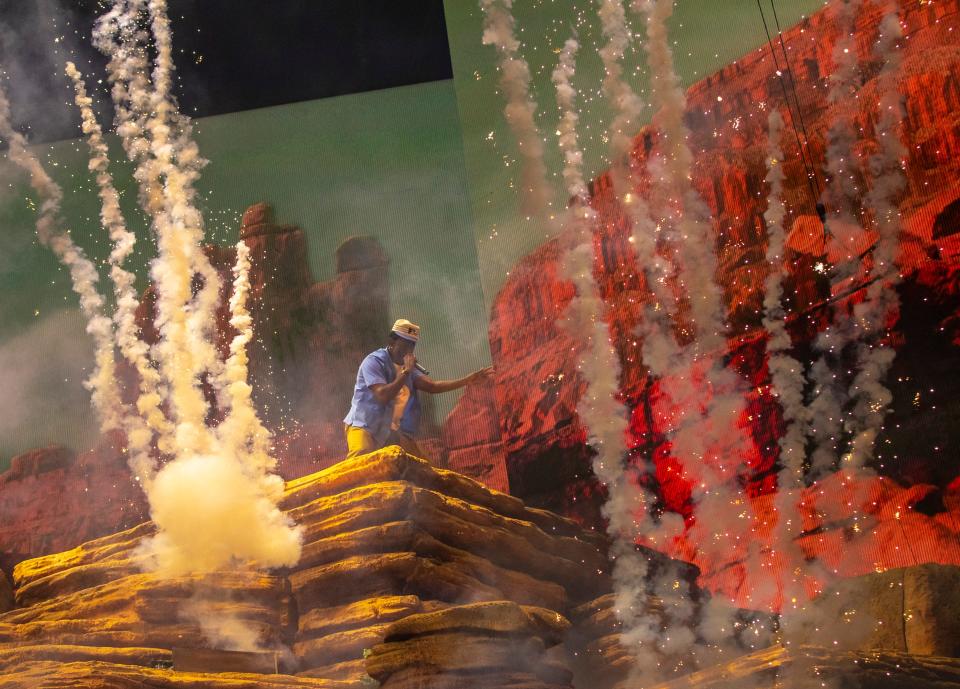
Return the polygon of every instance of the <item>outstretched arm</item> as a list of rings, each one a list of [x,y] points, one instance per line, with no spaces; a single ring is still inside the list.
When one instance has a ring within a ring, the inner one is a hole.
[[[421,375],[415,379],[414,384],[417,389],[430,393],[441,393],[459,389],[474,382],[487,379],[493,372],[493,366],[481,369],[461,378],[449,380],[441,380],[435,381],[425,375]]]

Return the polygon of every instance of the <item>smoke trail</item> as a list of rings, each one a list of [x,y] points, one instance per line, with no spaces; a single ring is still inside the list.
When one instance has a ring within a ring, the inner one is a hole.
[[[48,175],[37,158],[28,149],[25,137],[12,128],[9,103],[4,89],[0,86],[0,135],[9,145],[8,157],[29,174],[31,185],[42,201],[36,224],[36,231],[40,242],[51,249],[61,263],[68,269],[73,289],[79,296],[81,309],[87,321],[86,331],[93,337],[95,348],[95,367],[86,385],[90,390],[93,403],[98,412],[102,431],[121,428],[123,415],[121,398],[116,379],[112,322],[104,313],[104,300],[95,287],[99,277],[96,268],[71,238],[68,230],[60,228],[59,214],[63,191]]]
[[[149,3],[150,26],[156,35],[157,57],[153,70],[155,85],[149,81],[148,35],[138,24],[146,6],[143,0],[119,2],[96,23],[93,43],[109,58],[108,69],[116,115],[117,130],[129,158],[135,165],[141,206],[151,218],[160,253],[151,270],[158,294],[157,305],[159,327],[170,331],[153,349],[165,379],[170,381],[169,402],[177,422],[178,443],[184,448],[203,442],[203,434],[197,430],[205,423],[207,408],[199,387],[200,375],[213,373],[207,380],[216,386],[221,380],[221,367],[211,332],[220,295],[220,279],[201,249],[203,235],[202,218],[194,205],[193,186],[204,163],[194,143],[189,140],[189,120],[179,113],[169,91],[172,71],[171,37],[163,1]],[[201,275],[200,288],[194,298],[192,291],[193,274]],[[178,280],[164,280],[157,275],[171,272],[179,276]],[[179,365],[170,362],[176,351]]]
[[[219,395],[223,384],[223,370],[213,336],[216,313],[221,297],[221,279],[202,250],[203,230],[203,217],[193,202],[195,195],[193,185],[199,178],[199,172],[206,163],[191,136],[192,125],[189,119],[177,110],[171,91],[174,64],[172,54],[172,37],[167,10],[167,0],[149,0],[148,9],[156,52],[153,80],[153,106],[160,122],[167,125],[173,159],[177,170],[183,177],[182,193],[187,202],[182,205],[184,226],[193,240],[188,254],[192,270],[201,277],[201,282],[188,317],[187,328],[194,345],[194,353],[197,359],[198,374],[209,373],[207,380]]]
[[[127,50],[118,55],[115,43],[102,36],[98,47],[107,48],[108,57],[128,61],[122,67],[126,81],[122,86],[129,101],[118,105],[130,109],[127,115],[130,122],[142,122],[147,145],[130,140],[124,148],[137,152],[135,177],[141,184],[141,197],[148,201],[147,209],[157,241],[158,255],[151,266],[151,275],[157,291],[157,326],[161,336],[154,350],[163,377],[169,384],[169,400],[176,426],[175,443],[179,454],[209,453],[212,449],[205,428],[207,405],[199,386],[200,367],[196,354],[204,348],[190,330],[190,309],[193,273],[192,255],[199,250],[199,239],[192,201],[191,179],[175,164],[175,152],[170,137],[170,112],[174,110],[162,82],[151,94],[146,76],[134,76],[146,69],[145,63],[136,57],[141,47],[129,43],[139,35],[135,25],[143,5],[142,0],[115,3],[118,28],[127,21]],[[122,139],[135,135],[134,127],[122,130],[117,126]],[[165,54],[159,39],[157,64]],[[164,71],[159,66],[155,72],[163,80]],[[115,89],[112,94],[116,99],[122,90]]]
[[[875,58],[885,61],[877,80],[880,96],[876,131],[879,150],[868,160],[872,180],[871,187],[865,197],[865,204],[871,213],[878,232],[878,240],[873,252],[869,283],[864,301],[854,306],[853,318],[859,324],[862,334],[857,349],[858,373],[851,384],[849,394],[855,403],[845,429],[852,434],[850,451],[845,458],[847,468],[859,469],[872,458],[876,438],[883,424],[884,415],[892,399],[892,393],[882,384],[895,356],[895,351],[878,340],[899,309],[899,299],[895,288],[901,277],[896,261],[901,225],[898,199],[906,187],[906,179],[903,168],[906,150],[900,139],[900,129],[904,114],[897,81],[901,63],[900,44],[904,35],[895,7],[882,19],[879,37],[874,49]]]
[[[543,143],[535,120],[536,104],[530,95],[530,71],[527,62],[517,54],[521,43],[514,36],[515,21],[511,12],[513,0],[480,0],[479,4],[484,14],[483,44],[495,46],[499,58],[500,86],[506,100],[504,115],[514,135],[521,159],[521,197],[522,209],[527,217],[534,217],[547,211],[551,205],[552,193],[547,182],[546,169],[543,160]]]
[[[842,430],[843,407],[847,397],[836,370],[838,364],[829,362],[838,359],[842,347],[836,347],[832,344],[829,329],[820,334],[815,342],[828,349],[828,353],[819,357],[810,368],[809,377],[813,385],[808,406],[809,423],[806,429],[814,443],[814,447],[810,455],[810,465],[809,476],[813,479],[821,478],[833,470],[841,440]]]
[[[663,514],[654,519],[649,510],[655,498],[642,487],[639,475],[645,468],[627,468],[622,479],[610,489],[605,513],[610,515],[610,526],[622,529],[624,535],[613,543],[615,612],[621,624],[620,643],[633,658],[630,673],[632,680],[660,678],[664,672],[663,658],[694,642],[691,620],[695,614],[687,585],[682,591],[675,588],[678,579],[669,571],[651,571],[648,561],[634,548],[638,537],[648,546],[663,549],[683,534],[683,520],[677,515]],[[614,192],[631,225],[631,241],[637,266],[653,299],[644,306],[637,333],[642,340],[642,358],[651,373],[665,380],[674,365],[683,365],[683,352],[673,329],[678,306],[673,287],[676,281],[673,264],[662,255],[671,249],[661,225],[653,221],[647,199],[636,191],[639,184],[631,164],[632,141],[644,103],[623,77],[622,59],[631,38],[621,0],[601,0],[598,12],[606,43],[599,52],[606,73],[601,90],[614,115],[608,130],[611,162],[610,174]],[[659,597],[668,611],[665,618],[657,614],[655,602]],[[663,201],[655,187],[650,197],[655,204]],[[659,426],[669,433],[676,428],[664,423]]]
[[[577,366],[587,387],[578,407],[578,413],[591,436],[591,443],[597,452],[593,464],[596,475],[611,491],[619,490],[623,480],[622,458],[625,452],[626,415],[623,405],[618,402],[620,365],[618,356],[612,346],[605,318],[606,307],[593,276],[594,260],[594,242],[591,228],[597,217],[596,211],[589,204],[588,192],[582,173],[583,155],[578,143],[576,127],[575,92],[570,82],[575,70],[574,59],[579,44],[572,37],[566,41],[553,76],[561,116],[558,143],[565,160],[563,176],[567,184],[567,191],[574,200],[570,221],[574,231],[562,265],[563,272],[576,286],[576,294],[568,307],[561,324],[577,341],[586,341],[586,350]],[[622,519],[624,513],[609,502],[605,505],[612,535],[621,539],[625,534],[620,524],[612,521]]]
[[[629,161],[624,159],[629,155],[632,143],[632,137],[638,125],[638,119],[643,109],[643,103],[623,77],[622,59],[629,44],[630,35],[622,0],[599,0],[598,15],[601,21],[602,32],[607,42],[599,51],[605,72],[602,84],[602,91],[615,114],[608,131],[610,141],[611,163],[614,170],[621,170]]]
[[[688,142],[689,132],[684,122],[686,99],[674,69],[666,22],[673,12],[673,0],[635,0],[633,7],[645,16],[647,32],[645,47],[651,72],[652,100],[658,111],[655,120],[660,129],[663,150],[660,191],[667,203],[661,222],[676,262],[679,288],[689,301],[691,340],[680,352],[679,360],[670,361],[673,403],[680,416],[674,420],[676,430],[670,443],[698,484],[708,483],[703,496],[719,509],[722,502],[737,500],[735,493],[722,486],[734,478],[743,458],[749,451],[747,439],[737,425],[744,408],[740,377],[724,367],[722,355],[726,348],[725,310],[721,299],[722,291],[715,282],[716,258],[709,210],[692,185],[692,154]],[[697,387],[694,378],[702,374],[704,390]],[[704,544],[717,539],[705,533],[701,535]]]
[[[850,449],[842,458],[842,464],[849,469],[860,470],[872,455],[874,442],[891,396],[881,382],[893,359],[893,351],[872,341],[897,309],[896,293],[892,288],[897,278],[895,255],[899,226],[898,208],[890,202],[904,184],[900,160],[903,154],[897,131],[903,115],[895,83],[891,92],[889,84],[894,81],[900,59],[897,44],[902,34],[895,11],[882,20],[875,56],[885,63],[878,82],[881,92],[877,131],[880,151],[868,161],[874,184],[864,200],[872,212],[879,236],[864,302],[854,306],[851,318],[835,310],[831,324],[816,339],[814,345],[822,355],[810,372],[817,389],[827,391],[822,400],[815,397],[810,406],[812,421],[810,429],[816,445],[811,461],[814,476],[831,470],[836,462],[841,433],[845,430],[853,435]],[[850,116],[836,118],[827,134],[828,170],[832,177],[828,190],[828,199],[838,206],[834,212],[840,217],[850,217],[860,194],[854,180],[853,147],[857,143]],[[854,32],[860,0],[833,0],[842,33],[834,49],[835,74],[831,76],[830,102],[834,104],[859,97],[859,77]],[[841,356],[850,344],[856,344],[856,374],[848,387],[843,387],[839,373]],[[837,272],[841,278],[851,275],[859,268],[855,257],[848,250]],[[842,420],[843,409],[851,399],[855,400],[851,416]],[[839,243],[854,246],[846,240]]]
[[[558,125],[558,145],[564,157],[563,176],[568,194],[579,203],[581,216],[588,213],[588,190],[582,173],[583,153],[578,144],[577,125],[579,118],[575,108],[576,93],[570,81],[575,73],[575,58],[579,45],[576,39],[570,38],[565,43],[560,53],[558,64],[551,75],[555,87],[557,102],[561,115]]]
[[[805,446],[806,410],[803,397],[804,381],[802,364],[785,352],[793,346],[786,328],[786,313],[782,302],[783,256],[785,245],[784,217],[786,212],[782,197],[784,175],[783,168],[783,153],[780,143],[784,122],[779,112],[775,110],[769,115],[768,144],[768,173],[766,179],[770,187],[767,211],[763,214],[768,233],[768,245],[766,255],[769,271],[765,284],[763,324],[769,334],[767,345],[771,382],[783,410],[785,432],[780,441],[780,460],[788,474],[781,475],[794,487],[802,481]]]
[[[674,69],[672,52],[669,45],[666,22],[673,12],[673,2],[669,0],[634,0],[634,8],[642,12],[646,18],[647,40],[644,45],[651,71],[652,100],[657,109],[656,123],[662,131],[664,188],[671,206],[677,209],[675,234],[679,250],[677,254],[682,289],[690,296],[691,321],[696,331],[694,338],[698,354],[720,351],[725,347],[725,312],[721,300],[722,291],[715,284],[716,260],[709,210],[692,186],[692,153],[688,144],[689,132],[683,119],[686,107],[686,97]]]
[[[644,45],[651,77],[651,100],[656,112],[653,123],[659,131],[660,154],[650,161],[653,216],[672,266],[657,265],[649,283],[655,296],[655,321],[645,326],[643,359],[660,381],[653,403],[655,424],[666,432],[672,455],[682,463],[684,476],[691,484],[694,517],[685,534],[697,563],[708,569],[734,551],[744,553],[746,567],[759,567],[760,549],[750,547],[756,519],[738,483],[738,475],[751,448],[746,433],[738,426],[745,411],[744,382],[723,364],[727,345],[723,292],[715,282],[717,264],[710,211],[692,184],[693,155],[688,142],[689,132],[685,123],[686,97],[675,72],[666,23],[673,11],[673,0],[634,0],[631,7],[645,19],[647,40]],[[713,605],[698,622],[690,590],[676,590],[674,581],[661,578],[654,584],[671,600],[681,599],[666,610],[665,629],[657,645],[665,654],[687,648],[696,662],[706,661],[712,653],[721,652],[731,623],[730,610]],[[634,238],[648,257],[656,255],[649,238],[640,242],[635,223]],[[642,680],[646,668],[634,667],[631,679]],[[675,335],[668,317],[671,310],[678,331]],[[676,289],[681,298],[672,300],[670,290]]]
[[[804,365],[786,352],[793,346],[785,323],[786,314],[782,301],[782,281],[784,274],[783,254],[785,246],[785,233],[783,222],[786,212],[782,197],[784,176],[783,165],[784,158],[781,143],[784,121],[778,110],[773,110],[768,118],[767,181],[769,185],[768,206],[764,214],[768,235],[766,258],[769,269],[765,284],[763,324],[768,333],[767,349],[771,386],[781,406],[785,430],[779,441],[779,459],[781,467],[777,477],[777,490],[774,501],[777,519],[772,553],[779,582],[779,610],[785,601],[803,598],[801,578],[807,569],[804,554],[795,541],[802,529],[798,508],[804,485],[805,444],[808,413],[804,400]]]
[[[653,222],[646,199],[635,192],[636,182],[630,163],[632,136],[645,104],[623,77],[622,59],[629,44],[630,35],[622,0],[601,0],[598,12],[606,44],[599,51],[605,70],[602,91],[614,114],[609,130],[612,181],[615,193],[631,224],[632,231],[630,240],[637,258],[638,269],[645,274],[647,286],[654,298],[654,303],[645,308],[639,334],[643,341],[643,361],[658,375],[665,375],[671,362],[679,356],[679,350],[673,331],[671,316],[677,309],[676,297],[670,286],[674,278],[672,266],[661,254],[657,243],[662,242],[661,226]]]
[[[857,184],[854,150],[857,137],[850,106],[858,97],[860,84],[859,65],[855,36],[856,18],[863,0],[831,0],[830,5],[835,14],[840,33],[833,50],[834,70],[831,74],[828,101],[837,112],[826,134],[826,164],[828,181],[823,200],[832,218],[843,222],[826,225],[831,234],[830,239],[839,250],[843,251],[843,262],[834,268],[837,280],[849,277],[856,269],[853,238],[848,228],[857,226],[854,213],[861,192]]]
[[[149,98],[150,86],[147,76],[149,64],[146,47],[148,36],[138,25],[139,5],[132,3],[118,3],[94,23],[93,44],[108,58],[107,73],[114,107],[116,131],[129,159],[136,165],[149,158],[150,149],[145,127],[150,108]],[[159,170],[153,167],[143,170],[138,167],[135,176],[137,180],[140,205],[149,216],[160,210]],[[136,102],[132,101],[134,96],[140,99]]]
[[[253,322],[246,305],[249,293],[250,249],[244,240],[236,244],[236,262],[233,269],[234,278],[232,294],[230,300],[230,325],[238,332],[230,344],[230,353],[224,368],[225,391],[228,404],[226,417],[216,430],[222,442],[234,455],[244,458],[253,472],[265,473],[275,469],[276,461],[269,454],[270,435],[257,416],[252,400],[252,388],[247,381],[248,373],[248,355],[246,349],[253,336]]]
[[[658,244],[665,243],[661,226],[652,220],[646,199],[634,191],[637,184],[629,159],[632,145],[632,134],[645,104],[623,77],[622,59],[631,39],[622,0],[601,0],[598,12],[603,34],[607,42],[599,52],[606,72],[601,89],[614,114],[609,130],[612,181],[615,193],[631,223],[631,242],[636,256],[638,268],[645,276],[647,286],[654,298],[654,303],[645,307],[639,333],[643,341],[643,360],[655,375],[666,375],[671,363],[679,358],[679,347],[673,333],[672,315],[677,309],[676,297],[671,287],[674,276],[672,264],[662,256]]]
[[[224,380],[228,375],[218,362],[211,329],[219,299],[220,280],[202,252],[203,226],[193,187],[203,163],[190,136],[189,121],[179,113],[169,92],[172,68],[170,36],[164,1],[152,0],[148,8],[152,30],[157,38],[157,56],[151,84],[146,48],[149,37],[137,24],[144,8],[143,0],[118,0],[97,24],[96,45],[109,57],[108,74],[116,109],[117,129],[129,158],[134,162],[140,202],[149,217],[159,252],[150,270],[157,293],[156,323],[161,337],[154,350],[176,427],[173,443],[174,457],[145,488],[159,535],[143,543],[140,553],[149,567],[165,575],[207,571],[251,563],[258,567],[292,566],[300,557],[301,533],[277,507],[283,488],[282,479],[267,472],[272,468],[267,435],[249,403],[245,347],[250,338],[250,321],[246,310],[248,255],[239,247],[232,321],[239,333],[231,347],[229,377],[230,413],[223,428],[214,431],[206,425],[207,405],[200,388],[201,376],[212,373]],[[192,289],[196,275],[203,281],[195,296]]]
[[[82,75],[72,62],[67,62],[66,73],[74,83],[75,103],[80,111],[83,131],[86,135],[91,154],[90,169],[95,173],[101,205],[101,221],[113,242],[113,248],[109,256],[110,274],[116,301],[114,319],[118,347],[127,360],[133,365],[138,375],[140,391],[136,403],[136,412],[128,409],[123,421],[130,453],[130,464],[136,480],[150,482],[156,470],[151,445],[154,431],[158,436],[158,446],[161,452],[168,453],[172,451],[172,426],[161,409],[160,376],[149,360],[147,345],[139,338],[136,312],[139,302],[135,286],[135,274],[123,268],[123,264],[134,248],[136,240],[134,233],[128,230],[119,203],[119,197],[109,170],[109,151],[92,107],[92,100],[87,94]]]

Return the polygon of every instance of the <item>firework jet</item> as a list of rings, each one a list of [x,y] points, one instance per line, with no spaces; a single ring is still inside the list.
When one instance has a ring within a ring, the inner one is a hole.
[[[875,441],[882,427],[885,414],[893,396],[883,383],[895,356],[895,350],[879,341],[888,325],[896,318],[899,308],[899,299],[895,288],[901,278],[896,259],[901,227],[898,199],[907,186],[903,166],[906,150],[899,136],[904,113],[897,82],[901,63],[900,45],[903,35],[897,11],[887,13],[881,23],[879,37],[873,54],[884,65],[877,79],[879,91],[877,125],[878,151],[867,161],[871,177],[871,187],[864,199],[877,230],[878,239],[872,255],[872,263],[864,301],[854,306],[853,319],[861,328],[856,354],[858,372],[851,384],[849,394],[855,404],[845,428],[852,437],[849,452],[845,459],[845,467],[860,470],[873,456]]]
[[[135,313],[138,304],[133,274],[122,266],[134,247],[135,237],[127,227],[109,168],[108,152],[80,71],[69,62],[65,69],[72,81],[100,197],[102,224],[113,244],[108,263],[116,303],[112,318],[106,315],[105,300],[96,288],[99,273],[59,224],[60,190],[12,127],[5,95],[0,92],[0,133],[10,144],[10,158],[30,173],[31,183],[42,201],[37,222],[38,237],[68,268],[96,347],[96,367],[89,383],[103,430],[119,428],[126,432],[131,469],[146,492],[158,534],[139,548],[146,567],[164,575],[208,572],[235,566],[277,567],[295,564],[300,555],[301,533],[277,507],[284,484],[273,472],[269,434],[256,415],[248,382],[246,347],[252,337],[252,322],[247,311],[249,251],[244,242],[237,245],[230,322],[237,332],[225,363],[219,359],[212,329],[221,296],[221,279],[203,252],[203,219],[195,203],[194,185],[205,162],[191,137],[190,119],[179,113],[171,92],[172,40],[164,0],[118,0],[97,23],[93,42],[107,57],[117,135],[134,166],[141,207],[147,216],[159,252],[149,271],[157,291],[156,325],[160,340],[152,347],[138,338]],[[117,383],[114,353],[118,349],[138,374],[138,392],[132,405],[124,404]],[[206,382],[215,390],[226,418],[215,429],[206,423],[210,410],[201,388]],[[149,43],[152,34],[156,56],[150,72]]]
[[[785,238],[784,220],[786,209],[782,199],[784,176],[784,159],[781,143],[784,121],[778,110],[773,110],[768,119],[767,165],[768,205],[764,215],[768,236],[766,259],[769,271],[764,284],[763,316],[762,323],[768,334],[766,346],[772,391],[781,406],[785,431],[779,440],[780,470],[777,477],[777,492],[774,500],[777,520],[773,534],[773,556],[779,583],[777,610],[781,608],[784,601],[802,599],[802,585],[809,568],[803,552],[795,542],[802,529],[799,506],[804,485],[804,469],[809,412],[804,400],[805,379],[803,364],[788,353],[793,344],[786,326],[786,312],[782,300],[783,290]]]
[[[500,86],[506,101],[504,116],[515,138],[520,155],[521,198],[522,210],[529,217],[545,214],[551,205],[552,193],[546,177],[547,173],[543,158],[543,143],[535,119],[537,106],[530,94],[530,71],[528,63],[518,53],[520,45],[514,34],[515,21],[511,11],[513,0],[480,0],[480,7],[484,14],[483,45],[493,45],[497,51],[500,74]]]
[[[149,347],[139,338],[136,311],[139,301],[135,288],[135,275],[122,266],[133,250],[136,242],[135,234],[128,230],[119,205],[119,199],[109,168],[109,151],[92,108],[93,100],[87,95],[83,77],[72,62],[67,62],[66,72],[74,84],[76,106],[80,112],[83,132],[86,136],[91,153],[90,170],[95,173],[101,204],[101,222],[114,244],[109,256],[110,272],[116,306],[113,318],[118,348],[137,373],[140,384],[135,410],[127,409],[123,415],[123,429],[126,434],[131,467],[137,480],[148,482],[152,480],[156,470],[152,450],[153,437],[156,433],[157,447],[164,453],[171,453],[173,428],[161,409],[160,376],[149,360]]]

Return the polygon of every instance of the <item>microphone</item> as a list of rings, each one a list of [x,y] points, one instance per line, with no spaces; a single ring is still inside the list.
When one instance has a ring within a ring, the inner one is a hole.
[[[415,368],[420,372],[425,375],[430,375],[430,372],[426,369],[418,362],[415,363]]]

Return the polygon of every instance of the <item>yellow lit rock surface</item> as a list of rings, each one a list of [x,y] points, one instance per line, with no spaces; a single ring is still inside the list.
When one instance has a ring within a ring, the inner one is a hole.
[[[143,667],[126,664],[95,661],[75,662],[31,661],[3,671],[2,680],[4,689],[237,689],[361,689],[364,685],[355,681],[342,681],[283,675],[239,674],[235,673],[191,673]]]
[[[123,575],[116,580],[76,590],[71,586],[64,593],[0,615],[0,650],[17,645],[52,644],[115,647],[171,648],[175,646],[204,646],[205,635],[197,622],[184,617],[185,605],[201,596],[205,608],[213,614],[228,614],[242,620],[246,625],[259,631],[265,644],[280,643],[291,617],[289,583],[283,578],[255,572],[220,572],[207,576],[198,575],[161,580],[147,573]]]
[[[455,472],[430,466],[428,462],[409,456],[398,447],[392,446],[379,451],[336,464],[320,472],[288,482],[282,508],[290,509],[320,497],[338,494],[355,487],[390,481],[403,481],[481,506],[505,516],[532,522],[545,531],[556,535],[590,539],[592,534],[585,532],[573,521],[550,512],[525,506],[518,498],[490,489],[478,482]]]
[[[299,672],[298,676],[333,680],[354,682],[357,686],[370,687],[375,686],[375,681],[366,674],[366,659],[357,659],[313,668]]]
[[[563,612],[610,586],[602,539],[559,516],[525,507],[522,502],[453,472],[438,469],[395,448],[387,448],[288,483],[282,507],[305,531],[303,555],[298,566],[268,574],[243,570],[165,579],[140,571],[136,547],[156,530],[150,522],[60,553],[18,563],[13,574],[16,608],[0,615],[0,670],[6,686],[134,687],[281,686],[363,687],[373,684],[366,667],[377,658],[410,679],[419,662],[447,654],[461,671],[480,666],[513,678],[515,687],[569,686],[569,669],[544,649],[561,643],[569,625]],[[188,612],[199,599],[208,618],[237,620],[256,635],[263,649],[285,650],[281,670],[298,675],[251,677],[222,674],[202,676],[169,669],[172,648],[243,650],[213,639],[203,621]],[[384,643],[392,627],[411,637],[401,641]],[[404,649],[419,649],[404,662]],[[390,652],[378,655],[371,650],[382,647]]]
[[[130,552],[142,537],[154,534],[156,530],[152,522],[146,522],[133,528],[82,544],[70,550],[24,561],[15,566],[13,576],[15,585],[19,590],[32,582],[53,574],[85,565],[110,559],[112,555],[122,559],[129,559]]]
[[[304,636],[324,636],[344,629],[388,623],[409,615],[439,608],[443,604],[430,601],[424,602],[419,597],[411,595],[385,596],[367,599],[339,606],[324,608],[314,608],[301,615],[298,634]]]
[[[392,624],[385,639],[389,642],[440,632],[461,631],[487,632],[494,634],[534,636],[543,639],[551,645],[561,643],[570,623],[559,613],[538,608],[522,607],[508,600],[457,606],[434,612],[412,615]]]
[[[503,687],[569,687],[572,674],[563,655],[549,654],[547,648],[561,643],[570,623],[558,612],[522,606],[505,600],[456,606],[434,612],[411,615],[390,625],[385,633],[385,642],[373,647],[367,660],[366,671],[387,689],[403,689],[421,686],[472,686],[496,689]]]

